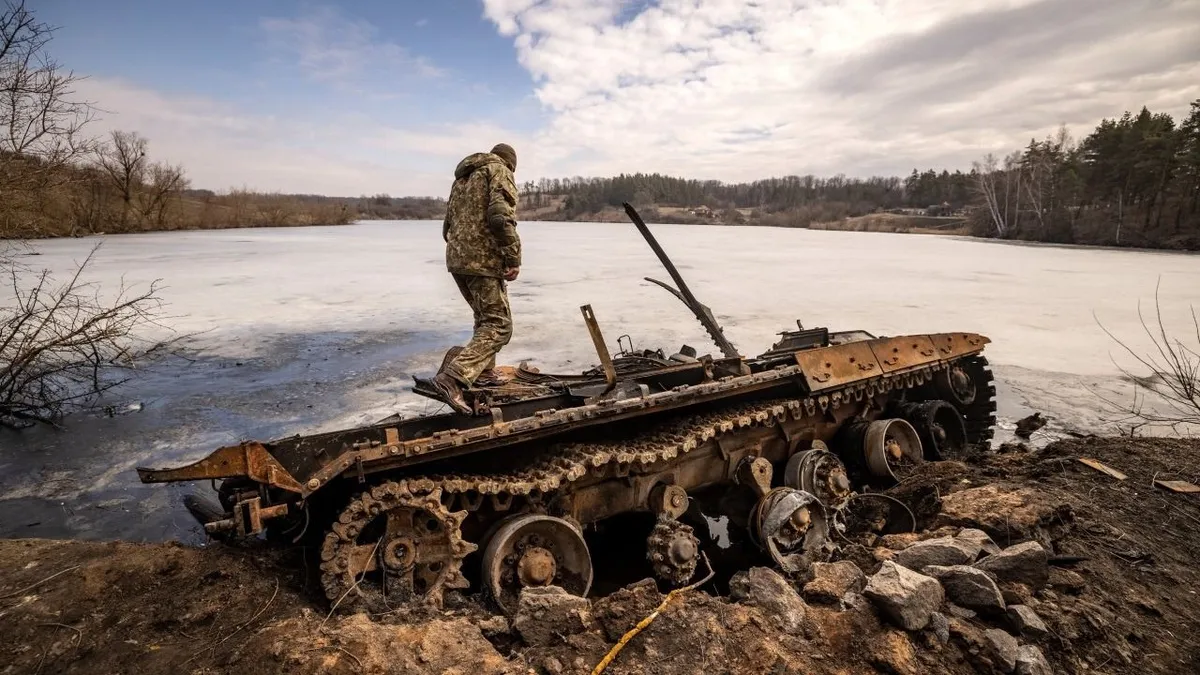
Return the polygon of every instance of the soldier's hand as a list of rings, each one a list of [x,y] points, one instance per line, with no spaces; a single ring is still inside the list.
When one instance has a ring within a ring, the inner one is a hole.
[[[507,281],[513,281],[517,279],[519,272],[519,268],[514,267],[512,268],[506,268],[504,272],[504,279]]]

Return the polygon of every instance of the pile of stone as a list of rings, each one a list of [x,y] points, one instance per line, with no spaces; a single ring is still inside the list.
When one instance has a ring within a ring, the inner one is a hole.
[[[1040,640],[1050,633],[1030,602],[1035,602],[1034,593],[1047,586],[1050,576],[1047,550],[1035,540],[1000,549],[982,530],[964,529],[953,536],[942,536],[909,544],[884,561],[878,571],[866,581],[860,593],[871,601],[885,618],[906,631],[931,631],[942,644],[957,639],[975,664],[997,672],[1036,675],[1052,672],[1041,650],[1035,644],[1021,644]],[[817,577],[804,589],[807,595],[811,585],[817,597],[828,597],[830,574],[818,568]],[[992,627],[982,630],[975,626],[980,623]]]

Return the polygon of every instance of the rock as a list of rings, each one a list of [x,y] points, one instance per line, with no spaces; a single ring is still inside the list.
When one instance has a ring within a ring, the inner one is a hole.
[[[803,587],[803,598],[811,602],[834,604],[841,603],[847,593],[859,593],[866,587],[866,578],[857,565],[850,561],[843,560],[835,563],[813,563],[812,568],[813,579]]]
[[[989,655],[993,657],[993,662],[996,668],[1004,673],[1012,673],[1015,668],[1020,646],[1017,640],[1005,631],[998,629],[989,629],[983,632],[989,649]]]
[[[1035,600],[1032,590],[1025,583],[1011,582],[1000,582],[998,586],[1006,604],[1032,604]]]
[[[1024,645],[1019,648],[1016,660],[1015,671],[1016,675],[1053,675],[1053,671],[1039,648],[1031,645]]]
[[[894,558],[897,552],[890,549],[882,547],[877,547],[871,550],[872,559],[877,562],[882,562],[895,559]]]
[[[1034,412],[1033,414],[1018,421],[1016,425],[1015,435],[1020,438],[1029,439],[1034,432],[1044,427],[1047,421],[1039,412]]]
[[[477,626],[485,637],[505,635],[510,634],[510,626],[507,618],[502,615],[497,615],[479,622]]]
[[[886,617],[905,630],[921,630],[928,624],[930,615],[940,607],[945,598],[944,590],[937,580],[889,561],[884,563],[878,572],[870,578],[863,594],[873,602]]]
[[[588,599],[573,595],[558,586],[524,588],[521,592],[518,609],[512,623],[513,628],[527,645],[534,647],[546,647],[560,642],[563,636],[575,634],[588,630],[592,625],[591,604]]]
[[[1001,549],[984,531],[973,528],[964,528],[954,537],[958,540],[968,542],[974,545],[977,545],[980,551],[989,555],[1001,552]]]
[[[344,672],[367,673],[468,673],[472,675],[497,675],[513,673],[512,665],[484,638],[479,630],[466,619],[420,621],[412,624],[393,625],[375,621],[362,612],[342,618],[335,617],[318,629],[324,613],[318,617],[295,615],[248,631],[236,661],[198,670],[231,672],[314,673]],[[93,672],[115,672],[121,670],[150,672],[154,669],[101,667]],[[191,671],[186,667],[168,672]],[[20,672],[33,672],[32,667]]]
[[[1034,540],[1008,547],[999,553],[991,555],[975,563],[975,567],[994,574],[998,580],[1025,583],[1035,590],[1041,588],[1047,584],[1049,577],[1048,554],[1041,544]]]
[[[555,657],[551,656],[546,659],[543,663],[543,670],[550,675],[560,675],[565,671],[562,662]]]
[[[998,542],[1046,537],[1052,541],[1073,522],[1074,514],[1069,505],[1055,503],[1044,493],[1031,488],[1006,489],[996,484],[956,491],[942,497],[941,510],[935,521],[935,525],[946,525],[980,529]]]
[[[961,607],[951,602],[946,602],[945,609],[947,614],[956,618],[967,620],[975,618],[978,615],[976,611]]]
[[[920,671],[917,665],[914,649],[909,639],[904,633],[894,630],[888,630],[880,637],[871,641],[868,658],[871,664],[881,671],[898,675],[917,675]]]
[[[870,601],[860,592],[847,592],[841,600],[842,607],[848,610],[863,611],[868,611],[872,606]]]
[[[1059,568],[1051,567],[1049,571],[1048,583],[1053,588],[1060,591],[1072,594],[1078,594],[1086,585],[1086,581],[1083,576],[1073,571]]]
[[[1019,633],[1039,640],[1049,635],[1049,631],[1046,625],[1033,609],[1025,605],[1010,605],[1007,609],[1007,615],[1012,626]]]
[[[931,614],[930,621],[928,628],[933,632],[939,643],[944,644],[948,643],[950,635],[949,632],[949,620],[945,615],[939,612],[935,612]]]
[[[1000,591],[993,580],[987,573],[969,566],[958,565],[949,567],[931,566],[922,569],[924,573],[939,580],[942,585],[949,600],[958,605],[986,614],[997,614],[1004,611],[1005,603]]]
[[[747,571],[735,574],[729,583],[731,597],[736,600],[760,607],[767,616],[780,623],[783,629],[789,633],[797,633],[801,629],[806,615],[807,607],[795,589],[781,576],[770,568],[754,567]]]
[[[973,561],[980,551],[979,547],[968,542],[948,537],[941,537],[917,542],[896,553],[893,558],[894,562],[917,572],[928,566],[945,566],[962,565]]]
[[[608,640],[614,642],[634,627],[660,604],[663,598],[654,579],[647,578],[623,588],[595,602],[593,606],[592,615],[602,628]]]
[[[896,533],[882,536],[879,540],[879,545],[891,550],[896,551],[902,550],[921,540],[921,533]]]

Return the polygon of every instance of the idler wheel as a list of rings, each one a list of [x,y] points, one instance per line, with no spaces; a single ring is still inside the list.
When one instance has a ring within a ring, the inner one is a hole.
[[[694,575],[700,555],[700,544],[691,527],[670,518],[660,517],[647,540],[647,556],[653,567],[656,577],[675,586],[686,584]]]
[[[750,524],[750,534],[756,544],[770,555],[773,561],[787,573],[798,573],[807,568],[828,539],[828,522],[826,510],[818,498],[811,493],[789,487],[780,487],[772,490],[760,499],[751,513]]]
[[[915,429],[906,421],[898,418],[872,421],[867,427],[863,439],[863,453],[868,469],[872,476],[892,482],[898,481],[913,468],[924,461],[921,441]]]
[[[589,550],[580,532],[569,522],[561,518],[538,514],[522,514],[508,517],[498,525],[490,537],[483,554],[482,568],[483,582],[503,612],[511,616],[518,608],[521,589],[531,587],[557,586],[574,595],[585,596],[590,589],[593,573]]]
[[[813,494],[827,507],[836,510],[844,506],[853,492],[845,467],[839,458],[827,449],[824,443],[816,440],[812,449],[798,452],[788,460],[784,473],[784,485]]]
[[[965,421],[962,415],[956,407],[944,400],[933,400],[907,405],[904,409],[904,418],[912,424],[920,438],[926,459],[935,461],[959,458],[965,454],[968,445]]]

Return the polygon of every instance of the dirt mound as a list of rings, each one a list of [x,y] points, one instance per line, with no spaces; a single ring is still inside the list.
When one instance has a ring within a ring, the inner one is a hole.
[[[1156,478],[1200,482],[1200,442],[1172,440],[1086,439],[1056,443],[1038,452],[1014,445],[971,464],[946,462],[929,465],[889,492],[912,510],[922,531],[906,534],[906,519],[892,512],[890,530],[849,529],[834,559],[853,561],[819,567],[810,578],[786,580],[763,568],[736,575],[728,598],[698,590],[678,595],[613,658],[605,673],[761,672],[766,673],[1171,673],[1200,671],[1200,597],[1187,591],[1200,585],[1200,495],[1176,494],[1154,484]],[[292,550],[7,539],[0,547],[0,673],[463,673],[589,673],[626,633],[661,606],[666,596],[648,579],[591,601],[544,592],[510,620],[479,600],[450,595],[443,610],[404,608],[382,615],[329,616],[302,556]],[[1121,481],[1077,461],[1080,456],[1098,460],[1128,475]]]

